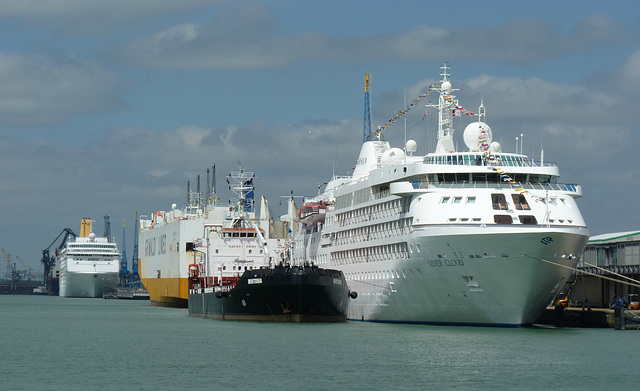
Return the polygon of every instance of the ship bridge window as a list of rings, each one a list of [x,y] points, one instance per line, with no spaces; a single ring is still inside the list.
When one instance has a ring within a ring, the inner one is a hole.
[[[522,224],[536,225],[537,223],[535,216],[529,215],[523,215],[519,216],[519,219]]]
[[[448,203],[450,198],[451,197],[444,197],[441,199],[441,203],[444,204]]]
[[[514,203],[517,210],[530,210],[530,207],[527,202],[526,199],[523,194],[512,194],[512,198]]]
[[[512,224],[513,222],[513,220],[511,216],[509,215],[495,215],[494,218],[494,222],[497,224]]]
[[[457,204],[461,203],[462,197],[454,197],[453,203],[456,204]]]
[[[474,196],[470,196],[472,197],[467,197],[467,201],[465,201],[469,204],[471,204],[475,203],[476,199],[476,197]]]
[[[491,195],[492,199],[493,209],[496,210],[504,210],[508,209],[507,203],[504,194],[496,193],[495,193]]]
[[[472,173],[472,181],[475,182],[487,182],[487,174],[485,173]]]

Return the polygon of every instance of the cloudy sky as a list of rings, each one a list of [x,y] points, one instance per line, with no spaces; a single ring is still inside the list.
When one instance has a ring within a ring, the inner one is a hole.
[[[462,106],[473,112],[484,98],[488,123],[506,152],[515,152],[516,138],[523,134],[523,151],[539,160],[543,148],[545,160],[560,164],[561,182],[583,184],[584,197],[578,201],[592,234],[640,229],[637,201],[640,185],[638,106],[640,102],[640,2],[618,1],[614,7],[603,1],[540,1],[515,5],[513,1],[453,2],[403,1],[345,1],[85,0],[2,0],[0,8],[0,191],[3,209],[0,225],[0,246],[40,271],[41,253],[66,226],[78,233],[82,216],[94,218],[98,235],[103,233],[103,215],[110,214],[112,232],[121,243],[123,219],[127,219],[127,253],[132,256],[135,213],[147,214],[185,203],[186,182],[201,174],[203,186],[206,168],[215,162],[219,179],[239,165],[256,173],[257,194],[267,195],[274,216],[284,212],[281,195],[311,195],[334,174],[350,174],[362,142],[364,73],[372,73],[371,111],[374,125],[385,122],[439,78],[440,66],[445,60],[451,64],[451,78]],[[423,119],[424,108],[417,108],[407,116],[407,137],[418,141],[418,154],[433,152],[436,115]],[[403,121],[383,132],[393,146],[401,147],[404,139]],[[220,198],[226,203],[231,195],[218,179]],[[462,147],[462,131],[458,131],[455,141]],[[455,124],[461,130],[469,119]]]

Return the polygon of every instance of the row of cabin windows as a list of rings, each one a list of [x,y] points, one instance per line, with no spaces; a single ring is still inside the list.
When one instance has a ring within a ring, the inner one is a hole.
[[[505,210],[509,209],[508,203],[507,203],[505,195],[501,193],[495,193],[491,195],[492,199],[492,205],[494,210]],[[531,210],[526,199],[522,194],[517,193],[511,195],[516,210]],[[445,196],[440,200],[441,204],[446,204],[451,202],[453,204],[462,204],[463,200],[463,196]],[[476,204],[476,196],[470,196],[465,198],[465,204]]]
[[[441,202],[442,204],[446,204],[450,202],[451,199],[453,199],[452,203],[455,204],[461,204],[463,199],[463,197],[459,196],[449,197],[451,196],[444,196],[446,197],[442,197]],[[477,201],[475,196],[468,196],[470,197],[466,197],[466,199],[465,203],[468,204],[473,204]]]
[[[370,221],[408,212],[410,203],[410,198],[399,198],[393,200],[368,206],[337,214],[336,219],[340,227],[345,226],[365,221]]]
[[[428,179],[432,182],[439,183],[469,183],[478,182],[501,183],[505,182],[497,172],[482,172],[480,173],[448,173],[430,174]],[[536,174],[516,174],[510,173],[509,175],[513,181],[521,183],[544,183],[557,184],[557,177],[555,176]]]
[[[417,273],[412,269],[408,269],[408,273],[405,269],[401,270],[391,270],[373,271],[369,271],[353,273],[345,273],[345,278],[348,280],[352,280],[359,281],[368,280],[395,279],[411,277],[423,277],[423,274],[420,269],[416,269]],[[372,285],[373,291],[382,287],[373,285]],[[383,290],[388,290],[388,287],[383,287],[382,286]]]

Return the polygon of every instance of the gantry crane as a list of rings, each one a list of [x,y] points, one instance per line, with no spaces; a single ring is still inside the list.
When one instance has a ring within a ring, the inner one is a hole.
[[[122,248],[120,266],[120,286],[125,287],[130,285],[131,276],[128,270],[128,264],[126,252],[126,218],[123,222],[123,229]]]

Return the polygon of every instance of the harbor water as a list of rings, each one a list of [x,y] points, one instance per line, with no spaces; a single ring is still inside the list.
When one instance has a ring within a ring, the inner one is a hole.
[[[0,377],[3,390],[223,390],[413,390],[417,389],[494,390],[580,390],[635,389],[639,383],[636,367],[640,345],[640,332],[609,329],[485,328],[351,322],[332,324],[287,324],[219,321],[188,316],[186,309],[151,307],[148,301],[61,298],[44,296],[0,296],[0,322],[2,354],[0,358]]]

